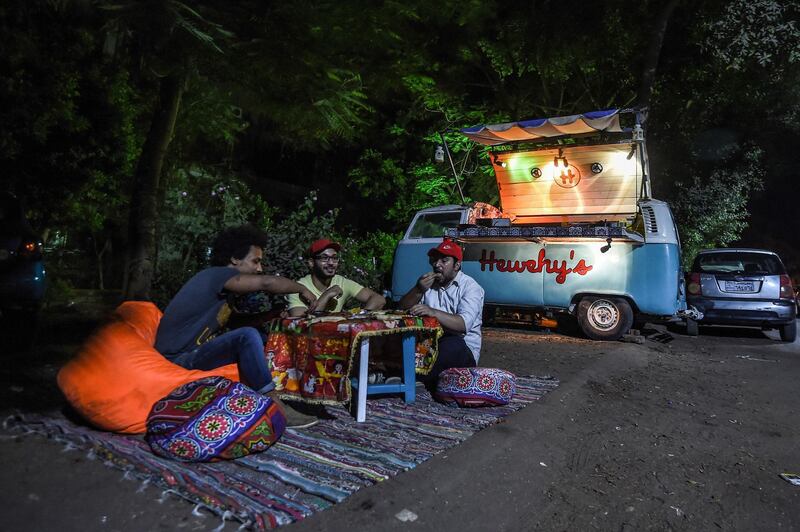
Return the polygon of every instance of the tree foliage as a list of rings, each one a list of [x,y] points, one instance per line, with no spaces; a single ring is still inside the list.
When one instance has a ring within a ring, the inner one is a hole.
[[[324,234],[344,240],[347,273],[374,285],[388,268],[393,243],[415,210],[431,205],[462,202],[459,183],[466,199],[497,203],[497,190],[485,150],[457,133],[461,127],[633,105],[648,64],[651,36],[664,27],[662,47],[654,72],[647,127],[655,194],[675,204],[686,249],[736,242],[748,224],[764,223],[746,213],[755,205],[789,200],[774,189],[789,186],[795,151],[784,140],[796,136],[800,122],[799,2],[721,0],[699,3],[614,0],[599,2],[410,1],[377,3],[297,1],[292,3],[180,1],[27,2],[12,0],[0,7],[3,82],[0,86],[0,167],[11,189],[27,196],[37,226],[91,235],[99,257],[108,243],[125,244],[126,208],[133,207],[130,225],[142,218],[131,179],[142,165],[166,78],[179,75],[174,130],[162,129],[163,173],[150,183],[158,292],[164,294],[203,261],[202,247],[220,225],[255,219],[273,235],[267,263],[282,275],[303,275],[305,266],[298,258],[309,241]],[[321,192],[289,206],[259,178],[286,181],[300,190]],[[449,167],[431,161],[443,133],[460,182]],[[239,191],[240,203],[209,202],[212,186]],[[664,26],[665,6],[675,7]]]
[[[739,153],[725,153],[726,168],[714,168],[703,172],[700,168],[688,180],[677,183],[678,194],[672,205],[680,222],[684,269],[689,269],[698,251],[705,248],[725,247],[739,239],[750,217],[747,207],[748,199],[752,191],[762,190],[764,173],[762,162],[763,153],[759,148],[745,147],[735,150]]]

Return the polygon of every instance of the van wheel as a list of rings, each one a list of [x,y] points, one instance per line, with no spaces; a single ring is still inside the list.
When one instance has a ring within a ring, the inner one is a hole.
[[[686,334],[690,336],[699,336],[699,326],[697,321],[687,317],[686,322]]]
[[[797,321],[795,320],[788,324],[781,326],[779,329],[780,336],[782,341],[787,342],[794,342],[796,338],[797,334]]]
[[[633,314],[630,304],[622,297],[586,296],[580,301],[577,311],[578,322],[582,331],[588,338],[596,340],[616,340],[629,331],[633,322]]]

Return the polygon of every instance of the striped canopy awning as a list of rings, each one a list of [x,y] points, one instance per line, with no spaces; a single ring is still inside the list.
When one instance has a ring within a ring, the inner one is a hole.
[[[620,125],[620,109],[609,109],[562,117],[537,119],[491,125],[482,125],[461,129],[462,133],[475,142],[491,146],[515,142],[533,141],[538,139],[556,137],[564,135],[575,135],[599,131],[620,132],[624,131]]]

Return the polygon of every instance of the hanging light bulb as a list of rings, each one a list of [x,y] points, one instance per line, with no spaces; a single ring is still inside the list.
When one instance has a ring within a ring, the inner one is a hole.
[[[434,159],[436,163],[443,163],[444,161],[444,150],[442,145],[437,145],[436,149],[435,150]]]
[[[566,157],[563,156],[563,149],[559,148],[558,155],[554,159],[553,166],[557,170],[561,167],[562,171],[568,169],[569,165]]]

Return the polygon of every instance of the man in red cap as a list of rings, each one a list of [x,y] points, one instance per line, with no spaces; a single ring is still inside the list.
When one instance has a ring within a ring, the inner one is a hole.
[[[386,302],[384,297],[354,281],[337,274],[339,263],[339,252],[341,248],[339,243],[324,238],[315,241],[309,246],[307,263],[311,273],[297,281],[308,289],[311,293],[318,298],[315,306],[317,310],[336,312],[341,311],[347,300],[353,298],[360,302],[365,310],[377,310],[383,308]],[[300,316],[306,313],[308,309],[307,305],[295,293],[288,296],[288,311],[291,316]]]
[[[484,295],[484,290],[475,280],[461,271],[463,255],[461,247],[455,242],[445,239],[442,243],[428,251],[429,261],[433,271],[423,274],[409,292],[402,297],[399,303],[400,308],[418,316],[433,316],[439,321],[446,334],[439,340],[439,354],[426,383],[429,388],[435,388],[439,374],[446,369],[453,367],[475,367],[480,358],[482,314]]]

